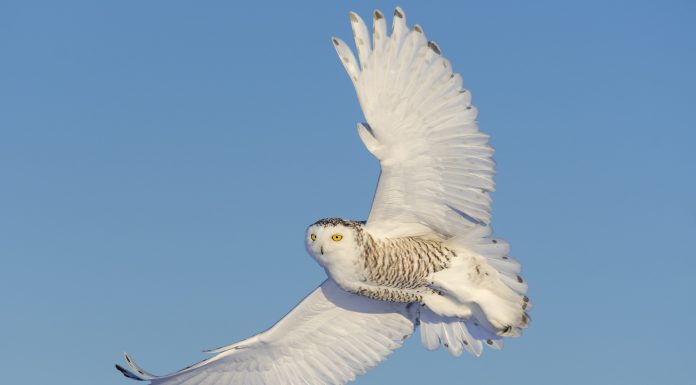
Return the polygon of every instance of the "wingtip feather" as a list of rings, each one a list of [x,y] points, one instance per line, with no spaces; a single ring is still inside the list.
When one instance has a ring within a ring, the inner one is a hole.
[[[432,41],[430,41],[427,43],[429,48],[438,55],[441,55],[441,50],[439,46],[436,42]]]
[[[392,38],[398,40],[402,39],[408,29],[406,23],[406,19],[405,14],[400,7],[396,7],[394,11],[394,17],[392,21]]]
[[[405,18],[405,15],[402,8],[400,6],[396,6],[394,12],[394,16],[397,17],[401,18]]]
[[[137,376],[141,380],[149,380],[154,379],[158,377],[146,371],[139,367],[128,353],[124,351],[124,359],[128,365],[135,373],[129,371],[130,374]]]
[[[356,83],[360,74],[360,70],[358,64],[354,55],[351,49],[347,45],[347,44],[340,39],[336,37],[332,37],[331,39],[340,59],[353,82]]]
[[[367,62],[372,50],[369,30],[361,17],[354,12],[350,12],[349,15],[355,43],[360,63],[360,67],[364,70],[367,66]]]
[[[139,381],[144,381],[144,379],[131,372],[120,365],[119,364],[115,364],[115,368],[123,375],[128,378],[133,379]]]

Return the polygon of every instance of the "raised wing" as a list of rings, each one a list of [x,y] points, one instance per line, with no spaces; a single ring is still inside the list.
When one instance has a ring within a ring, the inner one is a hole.
[[[155,376],[139,368],[126,353],[126,360],[131,370],[115,365],[127,377],[138,380],[151,381],[152,385],[272,384],[307,385],[345,384],[375,366],[383,360],[413,333],[415,314],[411,314],[409,305],[377,301],[348,293],[339,288],[334,281],[328,279],[275,325],[266,331],[248,339],[210,352],[217,355],[180,371],[164,376]]]
[[[477,110],[471,104],[471,94],[463,88],[461,76],[453,72],[449,61],[441,56],[439,47],[426,39],[422,28],[416,24],[409,32],[403,11],[398,7],[394,14],[392,34],[387,36],[385,18],[379,11],[375,11],[372,44],[366,25],[357,14],[350,14],[360,65],[349,47],[339,39],[331,39],[356,89],[359,101],[368,123],[358,125],[359,134],[369,151],[380,160],[381,173],[367,225],[375,231],[392,232],[409,224],[423,225],[446,236],[458,234],[476,224],[487,225],[490,221],[490,192],[494,190],[493,176],[495,167],[487,135],[479,131],[476,120]]]

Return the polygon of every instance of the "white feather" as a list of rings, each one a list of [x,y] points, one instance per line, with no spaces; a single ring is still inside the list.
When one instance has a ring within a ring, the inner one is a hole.
[[[349,14],[359,58],[361,66],[364,69],[371,51],[371,41],[367,27],[361,17],[357,14],[353,12]]]

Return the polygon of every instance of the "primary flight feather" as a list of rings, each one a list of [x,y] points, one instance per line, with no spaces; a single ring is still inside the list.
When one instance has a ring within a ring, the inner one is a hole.
[[[339,38],[331,39],[355,89],[367,122],[358,124],[358,134],[369,151],[380,161],[381,173],[368,220],[363,222],[335,218],[321,219],[307,228],[306,246],[309,253],[325,270],[329,278],[269,330],[240,342],[208,352],[216,355],[171,375],[155,376],[139,368],[126,353],[127,368],[116,366],[126,377],[162,385],[297,384],[344,384],[378,364],[411,335],[416,325],[421,326],[421,341],[429,351],[442,346],[456,357],[466,350],[477,357],[486,345],[500,350],[505,336],[517,336],[529,323],[527,285],[520,275],[521,265],[509,256],[509,244],[490,235],[490,192],[494,190],[494,163],[487,135],[479,131],[469,92],[463,88],[461,75],[455,73],[435,42],[428,41],[421,26],[407,27],[404,11],[395,9],[391,34],[387,34],[386,18],[379,10],[374,13],[372,37],[360,16],[350,13],[358,56]]]

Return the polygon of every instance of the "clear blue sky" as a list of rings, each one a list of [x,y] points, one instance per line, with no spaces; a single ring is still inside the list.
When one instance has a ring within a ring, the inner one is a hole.
[[[198,351],[238,340],[270,326],[326,276],[303,249],[304,227],[321,217],[366,218],[379,167],[359,141],[354,124],[363,119],[351,85],[329,41],[332,35],[350,40],[349,9],[367,17],[375,7],[391,14],[394,2],[259,2],[236,5],[230,1],[24,1],[0,2],[0,366],[5,384],[128,384],[112,367],[126,349],[151,372],[167,373],[205,357]],[[513,243],[513,255],[522,261],[535,305],[532,326],[523,338],[509,341],[503,352],[488,351],[479,359],[426,352],[416,338],[356,384],[674,384],[692,381],[695,349],[696,193],[696,7],[691,1],[480,1],[432,2],[400,1],[410,24],[420,23],[462,75],[480,111],[481,127],[492,136],[498,167],[493,223],[497,234]]]

